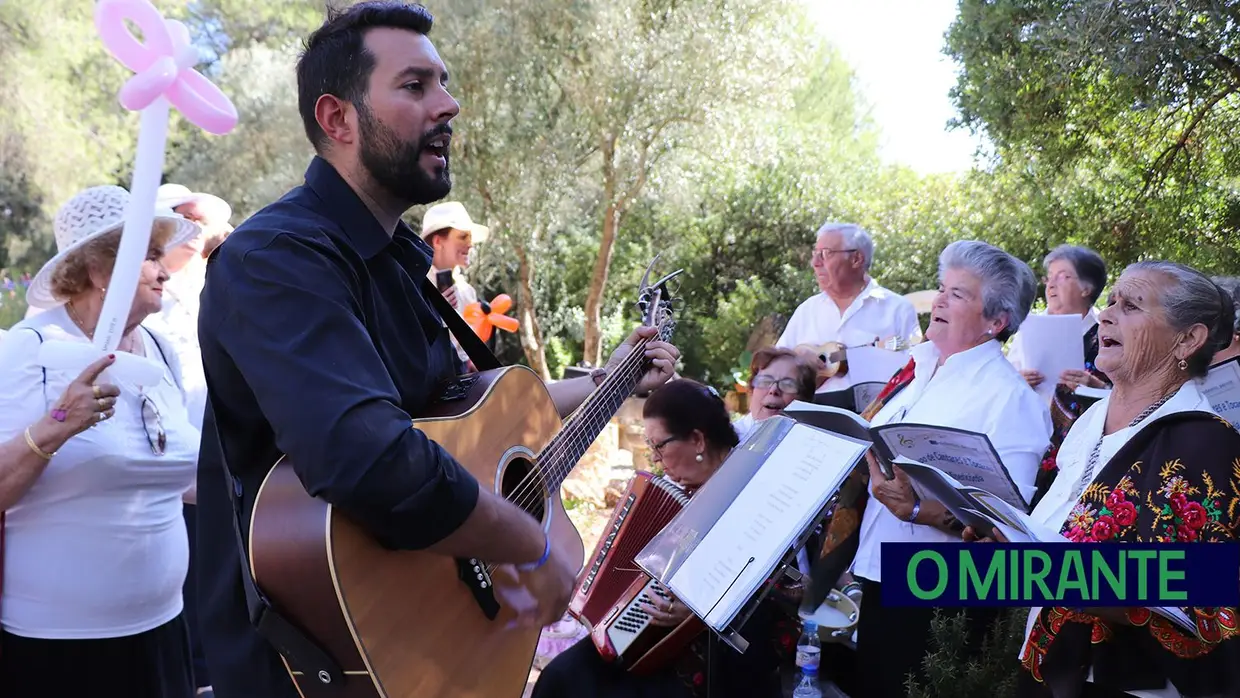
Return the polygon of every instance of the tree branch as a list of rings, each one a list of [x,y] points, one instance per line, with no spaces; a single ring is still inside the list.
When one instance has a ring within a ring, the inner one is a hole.
[[[1152,170],[1147,175],[1144,187],[1136,199],[1138,203],[1145,200],[1150,192],[1165,179],[1177,155],[1182,152],[1189,140],[1200,124],[1219,102],[1239,90],[1240,85],[1230,83],[1226,88],[1212,97],[1198,109],[1174,143],[1170,145],[1155,158]]]

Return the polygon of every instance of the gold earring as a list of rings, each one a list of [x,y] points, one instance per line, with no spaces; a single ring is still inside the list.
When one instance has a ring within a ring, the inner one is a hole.
[[[1182,359],[1178,361],[1178,368],[1182,371],[1186,371],[1188,367],[1186,360]]]

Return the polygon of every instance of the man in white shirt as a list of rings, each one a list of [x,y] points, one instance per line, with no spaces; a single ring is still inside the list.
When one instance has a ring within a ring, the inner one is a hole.
[[[816,346],[833,341],[848,347],[867,346],[878,340],[897,338],[914,345],[922,340],[922,333],[914,306],[904,297],[880,286],[868,273],[873,260],[874,244],[869,233],[855,224],[828,222],[820,228],[812,255],[812,267],[821,293],[809,298],[797,308],[775,346],[794,349],[800,345]],[[818,389],[819,393],[845,389],[854,383],[851,367],[849,373],[828,378]]]
[[[474,244],[484,242],[489,234],[489,228],[473,222],[464,206],[458,202],[443,202],[430,207],[424,216],[421,236],[435,251],[428,277],[438,285],[437,278],[441,271],[451,273],[452,284],[445,286],[439,285],[440,290],[448,301],[461,313],[467,305],[478,301],[477,291],[464,279],[463,271],[470,265],[470,253]],[[454,337],[453,343],[461,360],[469,365],[469,358]]]

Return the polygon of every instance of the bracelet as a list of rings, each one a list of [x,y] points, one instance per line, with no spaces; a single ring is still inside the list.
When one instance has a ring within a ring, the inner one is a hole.
[[[591,371],[590,376],[596,386],[599,386],[606,378],[609,372],[604,368],[598,368]]]
[[[50,461],[54,456],[55,452],[50,453],[50,454],[42,450],[36,443],[30,433],[30,427],[27,427],[24,432],[24,436],[27,444],[32,451],[46,461]]]
[[[532,571],[537,569],[544,565],[549,559],[551,551],[551,540],[547,534],[545,546],[542,556],[536,562],[517,565],[516,567],[519,571],[526,572]]]
[[[912,512],[906,522],[915,523],[921,508],[921,500],[915,493],[914,495],[915,499]]]

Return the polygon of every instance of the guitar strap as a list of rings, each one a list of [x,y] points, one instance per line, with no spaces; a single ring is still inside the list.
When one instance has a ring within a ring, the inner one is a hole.
[[[423,279],[423,293],[444,321],[450,332],[457,340],[479,372],[503,367],[501,363],[468,325],[460,314],[428,279]]]
[[[272,605],[258,588],[252,576],[247,547],[241,524],[244,513],[242,481],[231,473],[219,434],[219,423],[208,393],[206,409],[211,416],[213,440],[218,451],[226,488],[233,510],[232,524],[240,556],[240,570],[249,620],[258,633],[279,651],[291,666],[306,676],[314,676],[325,685],[335,685],[343,689],[343,674],[338,664],[313,641],[275,610]]]

